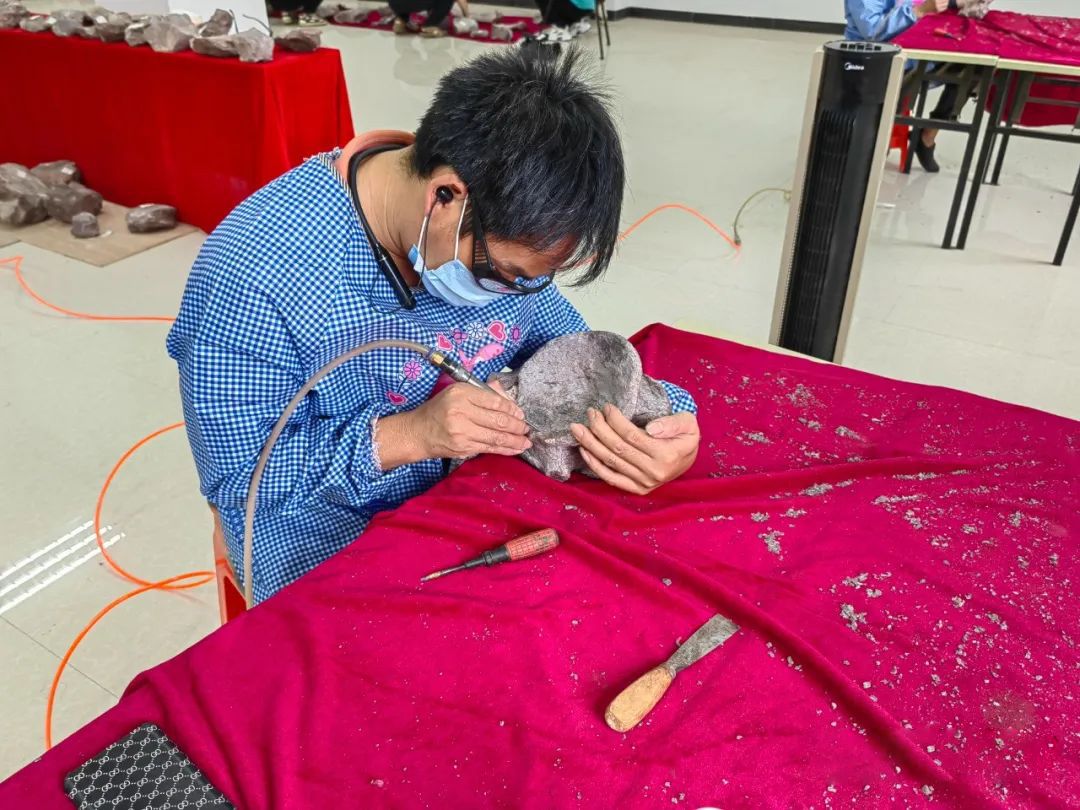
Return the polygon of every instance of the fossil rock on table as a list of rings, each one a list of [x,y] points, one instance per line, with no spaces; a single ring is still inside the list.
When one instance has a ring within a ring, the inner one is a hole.
[[[248,29],[233,38],[238,51],[240,61],[252,63],[259,62],[268,62],[273,59],[274,41],[269,35],[254,29]]]
[[[214,57],[229,58],[238,56],[238,51],[234,36],[226,35],[219,36],[200,36],[192,39],[190,45],[192,50],[201,55]]]
[[[110,13],[95,17],[95,30],[98,37],[105,42],[120,42],[125,40],[125,32],[132,22],[131,16],[125,13]]]
[[[2,163],[0,167],[0,223],[17,226],[33,224],[48,218],[47,203],[49,187],[22,165],[13,163]]]
[[[90,35],[94,36],[92,32],[94,21],[92,17],[82,10],[61,10],[52,13],[53,22],[51,29],[55,35],[64,37],[74,35],[87,36],[87,29],[90,29]]]
[[[81,173],[75,163],[69,160],[58,160],[38,164],[30,170],[31,174],[40,180],[48,186],[59,186],[81,181]]]
[[[29,16],[30,12],[22,5],[18,3],[4,3],[0,5],[0,29],[7,29],[19,27],[23,19]]]
[[[212,15],[198,30],[199,37],[208,37],[223,36],[228,34],[233,30],[234,17],[229,11],[222,9],[216,9]]]
[[[95,237],[99,236],[101,232],[97,218],[94,214],[87,212],[80,212],[73,217],[72,222],[71,233],[74,237],[82,239]]]
[[[196,28],[188,15],[184,14],[174,13],[151,21],[145,32],[145,41],[154,51],[172,53],[184,51],[190,49],[190,42],[197,34]]]
[[[133,233],[147,233],[171,229],[177,225],[177,213],[175,207],[161,204],[144,204],[131,209],[126,216],[126,220],[129,231]]]
[[[299,28],[273,38],[276,44],[289,51],[305,53],[311,52],[319,48],[321,44],[321,33],[307,29]]]
[[[46,206],[49,215],[66,223],[71,223],[76,214],[85,212],[97,215],[102,211],[103,199],[101,194],[76,182],[72,182],[65,185],[53,186],[49,188]]]
[[[50,30],[55,19],[47,15],[26,16],[19,23],[19,27],[23,30],[33,33],[40,33]]]

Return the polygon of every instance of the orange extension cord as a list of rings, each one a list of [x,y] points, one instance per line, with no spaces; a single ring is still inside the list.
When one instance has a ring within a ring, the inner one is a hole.
[[[159,429],[143,437],[124,453],[111,469],[98,495],[94,515],[94,530],[99,551],[108,566],[123,579],[139,586],[108,603],[81,630],[67,649],[56,670],[49,689],[45,715],[45,750],[52,748],[52,720],[56,696],[61,676],[77,648],[97,623],[111,611],[131,598],[153,590],[170,591],[196,588],[213,581],[216,575],[211,571],[192,571],[155,582],[148,581],[126,570],[110,556],[103,542],[101,531],[101,516],[106,495],[120,469],[141,447],[161,435],[183,427],[184,423],[178,422]],[[51,303],[36,292],[28,285],[21,271],[22,255],[0,260],[0,266],[11,266],[22,290],[37,303],[50,310],[77,319],[106,322],[151,323],[172,323],[175,319],[169,316],[135,315],[105,315],[79,312]],[[656,207],[638,219],[619,235],[619,241],[623,241],[645,222],[660,212],[667,210],[679,210],[694,216],[724,239],[739,254],[741,247],[729,235],[701,213],[691,207],[676,203],[668,203]]]

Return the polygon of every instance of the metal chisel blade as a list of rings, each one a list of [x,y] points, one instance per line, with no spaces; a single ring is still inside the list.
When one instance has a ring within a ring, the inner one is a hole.
[[[722,644],[740,628],[726,617],[716,614],[704,624],[687,639],[668,660],[666,664],[667,668],[676,674],[696,662]]]

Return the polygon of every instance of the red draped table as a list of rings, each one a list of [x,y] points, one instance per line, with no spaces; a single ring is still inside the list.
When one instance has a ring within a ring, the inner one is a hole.
[[[307,55],[277,51],[271,63],[251,64],[184,53],[164,54],[140,47],[16,30],[0,30],[0,58],[11,78],[0,83],[0,104],[4,122],[0,129],[0,160],[32,165],[45,160],[72,159],[81,167],[86,183],[112,201],[129,206],[153,201],[177,206],[180,219],[209,232],[245,197],[310,155],[346,142],[354,133],[339,51],[323,48]]]
[[[943,807],[1060,807],[1080,797],[1078,604],[1073,585],[1080,580],[1077,422],[952,391],[903,383],[655,326],[636,339],[648,372],[689,387],[700,403],[703,440],[699,460],[686,477],[644,498],[620,494],[595,480],[551,481],[517,460],[488,457],[472,461],[428,493],[377,520],[355,544],[267,602],[134,681],[119,704],[0,786],[0,807],[64,808],[63,774],[144,721],[159,724],[225,794],[243,808],[568,808],[922,806],[927,796]],[[662,660],[704,620],[720,611],[742,627],[725,645],[682,674],[644,724],[623,736],[603,725],[603,708],[626,684]],[[564,543],[551,555],[420,584],[419,576],[543,525],[558,529]]]
[[[1080,121],[1080,19],[990,11],[982,21],[949,14],[927,16],[894,40],[912,58],[925,63],[978,64],[979,59],[990,59],[995,75],[992,90],[984,77],[974,129],[970,133],[943,246],[950,247],[964,189],[975,149],[975,139],[983,105],[991,112],[956,245],[965,248],[982,182],[988,178],[992,152],[1000,134],[1001,142],[990,183],[998,183],[1011,136],[1080,144],[1080,134],[1029,129],[1064,125],[1075,128]],[[1080,207],[1080,171],[1073,187],[1073,199],[1054,259],[1054,265],[1062,264]],[[963,125],[933,121],[932,126],[960,130]],[[912,119],[903,117],[902,123],[910,123]]]

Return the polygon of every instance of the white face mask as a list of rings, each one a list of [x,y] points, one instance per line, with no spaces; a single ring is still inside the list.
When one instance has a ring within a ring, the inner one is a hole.
[[[436,268],[429,268],[417,245],[413,245],[409,253],[409,258],[415,271],[419,274],[423,287],[432,295],[454,306],[469,307],[481,307],[501,297],[502,293],[482,287],[470,270],[459,258],[460,236],[468,199],[467,195],[463,202],[455,237],[454,258]],[[418,245],[424,245],[427,229],[431,216],[431,211],[424,218],[418,240]]]

